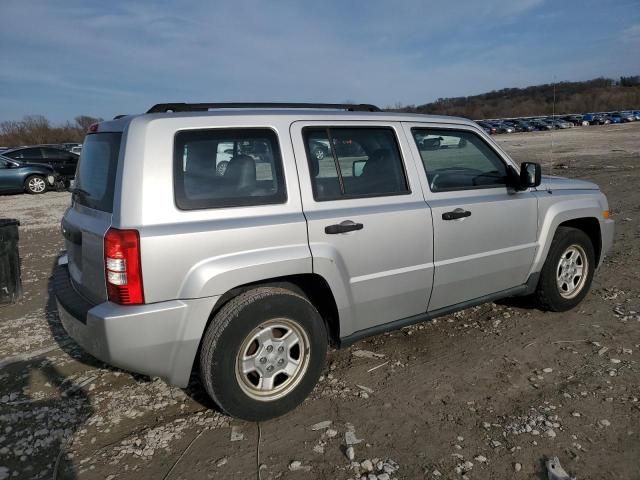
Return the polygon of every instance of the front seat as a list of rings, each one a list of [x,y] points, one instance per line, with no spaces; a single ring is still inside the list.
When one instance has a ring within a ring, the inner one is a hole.
[[[361,177],[363,180],[362,188],[369,193],[384,193],[398,191],[397,173],[394,167],[394,163],[391,157],[391,152],[387,149],[381,148],[375,150],[369,157],[364,166]]]
[[[250,156],[241,154],[232,158],[229,163],[225,172],[224,177],[227,182],[228,187],[234,194],[243,195],[252,195],[256,190],[257,179],[256,178],[256,167],[254,159]]]

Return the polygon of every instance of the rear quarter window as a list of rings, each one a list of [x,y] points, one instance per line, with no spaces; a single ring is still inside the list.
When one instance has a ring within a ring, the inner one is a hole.
[[[262,128],[248,129],[214,129],[181,131],[176,134],[174,145],[174,179],[175,201],[178,208],[185,210],[274,204],[287,202],[281,155],[276,133],[272,129]]]
[[[94,209],[111,213],[113,209],[113,201],[115,185],[115,180],[122,133],[99,133],[87,135],[84,142],[81,156],[77,168],[74,196],[77,203]]]

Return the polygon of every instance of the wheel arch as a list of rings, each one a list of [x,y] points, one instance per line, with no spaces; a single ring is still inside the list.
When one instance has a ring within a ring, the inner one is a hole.
[[[563,222],[558,225],[558,228],[563,227],[571,227],[583,231],[589,238],[594,248],[595,258],[595,264],[598,265],[600,261],[602,249],[602,238],[600,224],[599,220],[594,217],[584,217],[568,220]]]
[[[330,343],[337,344],[340,334],[340,329],[338,308],[332,291],[328,283],[321,275],[313,273],[304,273],[263,279],[237,286],[229,290],[220,297],[213,307],[207,326],[212,319],[227,302],[246,291],[259,287],[279,287],[291,290],[306,297],[318,311],[326,324]]]
[[[531,274],[541,271],[558,228],[562,226],[577,228],[585,232],[592,241],[596,255],[596,265],[599,265],[602,258],[602,234],[601,217],[603,208],[597,196],[589,195],[582,195],[581,197],[559,201],[548,196],[540,198],[541,217],[539,222],[538,249],[530,273]],[[545,205],[548,201],[550,204]]]
[[[340,322],[338,309],[335,298],[328,282],[320,275],[313,273],[303,273],[263,279],[236,286],[221,295],[214,305],[204,326],[193,362],[192,371],[198,365],[204,334],[213,319],[226,303],[241,294],[249,290],[260,287],[279,287],[291,290],[306,297],[318,311],[326,326],[329,344],[336,347],[339,343],[340,333]]]

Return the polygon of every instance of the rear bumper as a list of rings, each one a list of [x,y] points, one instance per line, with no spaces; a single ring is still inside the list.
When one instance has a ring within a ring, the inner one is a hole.
[[[54,290],[60,319],[66,331],[82,348],[95,357],[109,364],[131,371],[162,378],[169,383],[184,388],[188,383],[199,344],[210,313],[218,297],[188,300],[176,300],[147,305],[124,306],[106,302],[93,306],[87,303],[77,292],[65,290],[63,282],[54,280]],[[67,265],[58,265],[55,279],[68,275]],[[85,302],[82,309],[78,305]]]

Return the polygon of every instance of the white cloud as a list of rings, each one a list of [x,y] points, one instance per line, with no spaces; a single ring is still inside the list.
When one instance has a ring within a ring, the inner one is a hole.
[[[34,105],[50,104],[52,117],[72,111],[106,116],[117,113],[143,111],[151,104],[163,101],[342,101],[346,99],[390,105],[396,102],[423,103],[437,97],[477,93],[493,88],[549,81],[550,74],[533,62],[534,57],[546,54],[534,45],[523,54],[521,46],[502,41],[498,30],[539,8],[543,0],[465,0],[433,3],[413,0],[392,3],[381,0],[362,2],[298,2],[291,0],[266,3],[256,0],[229,2],[204,2],[188,1],[172,3],[121,2],[89,3],[79,0],[50,3],[27,0],[4,0],[0,42],[6,64],[12,67],[0,73],[0,86],[33,90],[33,94],[24,99],[24,112],[33,112]],[[573,59],[555,72],[559,79],[572,72]],[[106,111],[85,110],[89,107]]]

